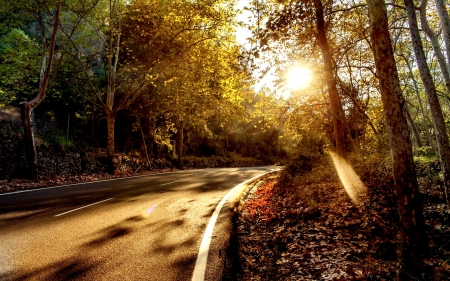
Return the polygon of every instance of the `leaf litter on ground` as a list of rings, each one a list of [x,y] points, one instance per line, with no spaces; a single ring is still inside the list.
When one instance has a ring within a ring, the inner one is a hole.
[[[237,210],[234,223],[234,237],[231,243],[231,266],[225,274],[225,280],[395,280],[398,266],[398,254],[400,243],[396,197],[388,164],[383,164],[384,159],[375,158],[364,161],[360,170],[361,177],[367,188],[367,192],[356,204],[351,201],[341,185],[330,160],[326,159],[315,159],[315,167],[306,170],[298,169],[294,172],[288,166],[284,172],[267,176],[255,184],[242,198]],[[450,213],[445,205],[441,187],[431,182],[428,186],[422,185],[421,189],[424,194],[425,216],[432,254],[430,259],[423,261],[433,268],[435,280],[450,280]]]

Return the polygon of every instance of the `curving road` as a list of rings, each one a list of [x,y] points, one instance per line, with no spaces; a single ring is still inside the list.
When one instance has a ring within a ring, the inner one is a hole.
[[[269,167],[237,168],[192,170],[80,184],[9,194],[0,194],[0,280],[180,280],[191,280],[193,271],[203,234],[210,218],[220,200],[235,185],[267,171]],[[213,234],[205,280],[220,280],[222,271],[223,249],[230,226],[228,217],[227,206],[220,214]]]

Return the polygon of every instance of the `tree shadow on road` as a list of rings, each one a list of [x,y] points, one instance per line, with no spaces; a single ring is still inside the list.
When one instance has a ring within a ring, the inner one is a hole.
[[[97,263],[90,262],[84,259],[83,260],[79,259],[71,260],[67,259],[60,262],[54,263],[47,266],[43,267],[30,271],[23,270],[16,272],[10,272],[0,275],[0,280],[7,281],[15,281],[38,280],[50,280],[55,281],[76,280],[85,277],[90,272],[100,265]]]
[[[114,226],[108,228],[104,230],[100,237],[97,238],[85,244],[85,246],[90,247],[98,247],[112,241],[112,240],[120,238],[132,233],[132,229],[131,228],[121,227],[114,227]]]

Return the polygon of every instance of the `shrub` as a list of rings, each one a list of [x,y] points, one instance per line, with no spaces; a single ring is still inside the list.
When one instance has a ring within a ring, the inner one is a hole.
[[[44,137],[44,139],[47,143],[60,146],[62,147],[69,148],[74,147],[74,143],[67,139],[67,138],[64,132],[60,130],[55,130],[48,132]]]

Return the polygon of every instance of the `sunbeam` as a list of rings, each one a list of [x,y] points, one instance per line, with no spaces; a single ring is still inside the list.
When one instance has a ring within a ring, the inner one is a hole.
[[[330,152],[335,168],[339,176],[341,182],[346,192],[350,198],[355,204],[359,202],[360,197],[365,194],[366,188],[362,182],[359,177],[348,162],[344,159],[340,157],[334,152]]]

